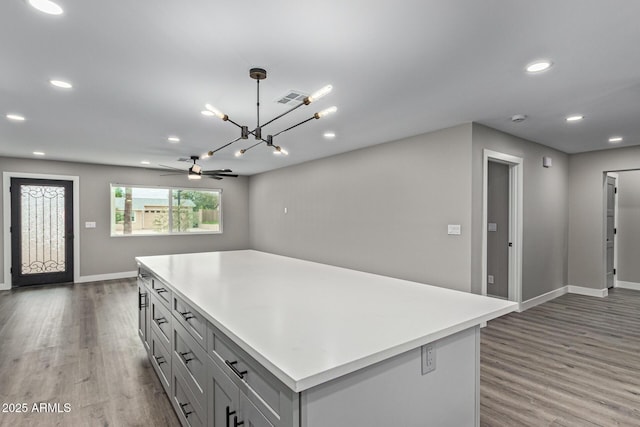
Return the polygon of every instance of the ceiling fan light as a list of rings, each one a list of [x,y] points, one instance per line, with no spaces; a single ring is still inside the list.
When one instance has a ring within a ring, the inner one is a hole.
[[[314,117],[317,119],[321,118],[328,115],[336,112],[337,111],[337,107],[336,106],[332,106],[315,114]]]
[[[307,98],[308,102],[309,103],[313,102],[323,97],[332,91],[332,85],[327,85],[312,94]]]
[[[200,180],[202,178],[201,175],[192,173],[189,173],[188,175],[188,179],[191,180]]]
[[[201,166],[194,164],[190,169],[190,173],[200,174],[202,170]]]

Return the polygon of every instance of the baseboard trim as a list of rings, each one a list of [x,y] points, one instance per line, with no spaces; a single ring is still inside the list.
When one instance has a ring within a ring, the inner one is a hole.
[[[77,283],[86,283],[99,281],[120,279],[127,278],[136,277],[138,273],[137,271],[127,271],[129,272],[124,272],[104,274],[96,275],[82,276],[77,279],[73,282]]]
[[[616,288],[620,288],[636,290],[640,290],[640,283],[623,281],[617,280],[615,286]]]
[[[608,296],[608,289],[597,289],[585,287],[569,285],[568,288],[568,292],[570,293],[588,296],[600,297],[604,297]]]
[[[552,300],[569,292],[567,285],[562,287],[554,290],[520,303],[517,311],[521,312],[541,304]]]
[[[11,288],[7,285],[3,284],[5,283],[0,283],[0,291],[3,290],[10,290]]]

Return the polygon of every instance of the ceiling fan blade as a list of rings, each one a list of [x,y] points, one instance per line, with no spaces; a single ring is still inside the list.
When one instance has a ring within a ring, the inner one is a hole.
[[[159,164],[159,166],[164,167],[162,168],[172,169],[180,171],[185,171],[185,172],[187,171],[181,168],[178,168],[166,165]]]
[[[222,180],[223,178],[218,176],[212,175],[207,175],[208,178],[219,180]]]
[[[218,173],[220,174],[216,174],[212,176],[229,177],[238,177],[238,175],[236,174],[232,174]]]
[[[182,175],[186,172],[183,172],[179,173],[174,173],[160,174],[160,176],[171,176],[178,175]]]
[[[202,174],[212,175],[213,174],[225,173],[232,172],[232,170],[228,169],[221,169],[217,170],[210,170],[202,171]]]

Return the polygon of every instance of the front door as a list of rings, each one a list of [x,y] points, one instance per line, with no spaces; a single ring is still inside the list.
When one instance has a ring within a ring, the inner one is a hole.
[[[606,284],[607,288],[611,288],[614,286],[615,274],[614,255],[615,223],[615,205],[616,183],[616,178],[607,175],[607,195],[606,240]]]
[[[38,284],[73,282],[73,181],[18,178],[11,178],[11,200],[12,286],[20,286]]]

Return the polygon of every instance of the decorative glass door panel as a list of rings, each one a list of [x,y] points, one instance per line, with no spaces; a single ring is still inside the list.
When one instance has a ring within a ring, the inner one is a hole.
[[[68,181],[38,180],[13,177],[11,185],[12,207],[12,280],[14,286],[34,284],[69,282],[73,280],[73,233],[72,182]]]

